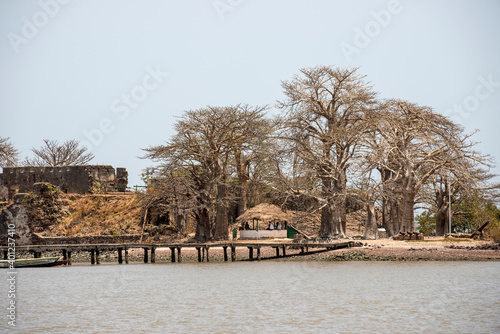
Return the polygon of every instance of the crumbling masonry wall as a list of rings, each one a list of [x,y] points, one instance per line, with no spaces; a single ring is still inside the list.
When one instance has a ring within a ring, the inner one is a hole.
[[[127,185],[128,179],[128,174],[125,168],[117,168],[116,174],[114,168],[109,165],[85,165],[81,166],[53,167],[4,167],[3,172],[0,176],[0,185],[7,188],[11,197],[13,192],[30,192],[34,183],[47,182],[56,186],[62,191],[66,193],[71,193],[86,194],[91,192],[97,182],[101,187],[120,187],[123,191]]]

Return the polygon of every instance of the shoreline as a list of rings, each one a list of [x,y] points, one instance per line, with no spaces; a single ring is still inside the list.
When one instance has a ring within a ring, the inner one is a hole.
[[[356,247],[331,250],[319,249],[310,249],[309,253],[301,254],[299,249],[288,248],[286,256],[276,257],[274,249],[265,247],[261,248],[261,261],[329,261],[333,262],[344,261],[392,261],[396,262],[409,261],[500,261],[500,244],[489,241],[437,239],[430,238],[425,240],[415,241],[397,241],[390,239],[366,240],[356,242]],[[198,263],[198,257],[196,248],[187,247],[182,249],[182,262]],[[171,263],[170,248],[157,248],[155,252],[156,264],[163,263]],[[224,262],[224,256],[222,247],[210,247],[209,256],[209,262]],[[88,251],[75,251],[72,255],[72,263],[90,263],[90,255]],[[118,255],[116,251],[102,251],[100,257],[100,263],[118,263]],[[129,249],[129,263],[143,263],[143,250],[139,248]],[[250,261],[248,251],[244,248],[236,248],[236,261]],[[26,251],[17,251],[16,258],[29,258],[33,257],[31,253]],[[42,256],[61,256],[60,252],[59,251],[44,252]],[[301,245],[299,244],[286,243],[292,245]],[[254,257],[253,261],[258,261]]]

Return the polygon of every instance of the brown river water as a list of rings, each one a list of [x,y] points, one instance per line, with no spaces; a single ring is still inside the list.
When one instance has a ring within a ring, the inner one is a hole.
[[[500,262],[293,262],[263,261],[262,262],[131,264],[127,265],[105,264],[94,266],[83,264],[51,268],[19,268],[11,281],[7,270],[1,270],[2,319],[0,333],[441,333],[500,333]],[[15,302],[15,327],[9,324],[9,304]],[[8,297],[11,288],[15,288],[15,297]]]

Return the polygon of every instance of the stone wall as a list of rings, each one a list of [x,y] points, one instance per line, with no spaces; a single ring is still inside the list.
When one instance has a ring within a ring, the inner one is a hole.
[[[56,186],[62,191],[66,193],[74,193],[83,194],[90,193],[96,181],[102,187],[119,187],[123,189],[127,186],[128,174],[125,168],[117,168],[117,174],[111,165],[84,165],[82,166],[52,167],[4,167],[3,172],[0,176],[0,186],[6,187],[9,191],[9,197],[12,198],[14,192],[29,192],[32,188],[33,184],[40,182],[47,182]]]

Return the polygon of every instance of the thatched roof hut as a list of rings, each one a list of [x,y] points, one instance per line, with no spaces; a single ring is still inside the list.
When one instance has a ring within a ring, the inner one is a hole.
[[[259,223],[266,224],[270,222],[280,222],[284,223],[285,221],[290,222],[291,220],[291,216],[284,212],[278,207],[272,204],[262,203],[253,208],[250,209],[236,219],[236,223],[239,225],[246,222],[252,223],[253,219],[258,219]]]

